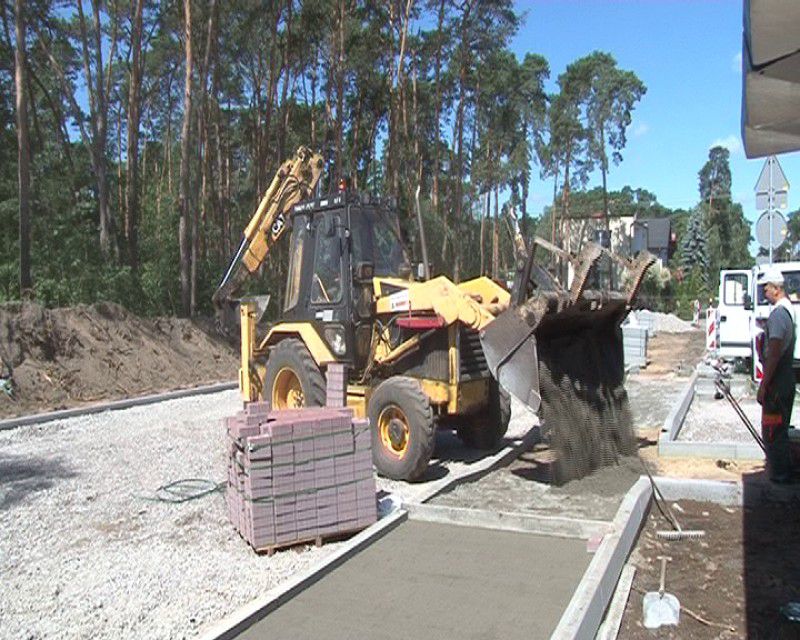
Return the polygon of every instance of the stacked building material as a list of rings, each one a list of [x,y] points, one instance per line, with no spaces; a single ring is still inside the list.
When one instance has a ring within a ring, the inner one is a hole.
[[[354,419],[352,410],[341,407],[307,408],[294,410],[270,411],[266,403],[249,403],[245,409],[227,420],[229,451],[229,474],[226,498],[231,522],[256,551],[271,552],[280,547],[311,541],[321,544],[323,539],[362,529],[377,521],[376,490],[371,458],[371,436],[367,420]]]

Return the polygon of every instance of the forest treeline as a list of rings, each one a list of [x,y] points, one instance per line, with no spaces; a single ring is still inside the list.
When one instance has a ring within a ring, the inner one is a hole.
[[[706,235],[709,261],[692,263],[696,245],[689,246],[685,280],[710,290],[709,269],[731,257],[744,262],[748,236],[740,206],[731,202],[729,169],[725,196],[724,149],[708,158],[714,175],[700,181],[700,203],[692,212],[668,210],[645,188],[608,193],[607,174],[622,160],[633,111],[647,90],[634,71],[622,69],[610,54],[597,51],[573,62],[555,78],[544,55],[529,52],[520,58],[509,47],[525,17],[507,0],[171,0],[0,0],[0,286],[0,300],[30,296],[52,306],[105,299],[117,301],[140,313],[192,315],[209,311],[211,295],[237,245],[243,228],[280,163],[302,144],[321,150],[329,161],[328,184],[347,178],[354,188],[395,197],[412,250],[417,236],[414,197],[418,187],[434,270],[458,279],[483,272],[499,278],[513,265],[507,213],[513,212],[525,233],[539,232],[557,241],[566,221],[590,214],[620,215],[623,209],[647,215],[674,215],[677,228],[703,230],[719,228],[718,238]],[[257,286],[280,297],[285,276],[286,247],[278,246]],[[529,189],[533,175],[553,181],[553,203],[542,212],[528,212]]]

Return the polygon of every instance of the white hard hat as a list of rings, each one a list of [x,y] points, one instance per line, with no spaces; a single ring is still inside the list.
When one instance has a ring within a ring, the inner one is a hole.
[[[770,267],[763,272],[759,277],[759,281],[762,285],[768,283],[783,287],[784,283],[784,277],[782,272],[778,269],[774,267]]]

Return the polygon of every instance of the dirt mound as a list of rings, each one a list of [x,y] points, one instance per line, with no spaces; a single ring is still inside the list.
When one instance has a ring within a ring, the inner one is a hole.
[[[215,337],[198,322],[173,318],[141,319],[117,304],[107,303],[48,310],[37,304],[14,302],[0,305],[0,356],[3,360],[2,376],[7,376],[9,367],[13,375],[14,398],[0,391],[0,416],[6,417],[62,408],[103,400],[127,397],[236,379],[238,360],[235,348]]]

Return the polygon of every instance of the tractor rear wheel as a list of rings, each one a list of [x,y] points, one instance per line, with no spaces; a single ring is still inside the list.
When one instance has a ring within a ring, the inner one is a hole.
[[[423,392],[419,382],[412,378],[403,376],[394,376],[382,382],[369,399],[368,412],[372,433],[372,447],[374,464],[381,475],[398,480],[417,480],[426,472],[434,448],[436,425],[428,396]]]
[[[490,380],[490,386],[488,404],[485,409],[475,415],[465,416],[466,423],[460,426],[457,430],[458,435],[465,445],[478,449],[486,450],[495,448],[500,442],[507,431],[511,415],[511,402],[510,395],[494,380]]]
[[[300,339],[286,338],[272,348],[267,362],[264,383],[264,399],[270,402],[271,409],[293,409],[303,407],[324,406],[326,398],[326,386],[323,376],[304,343]]]

